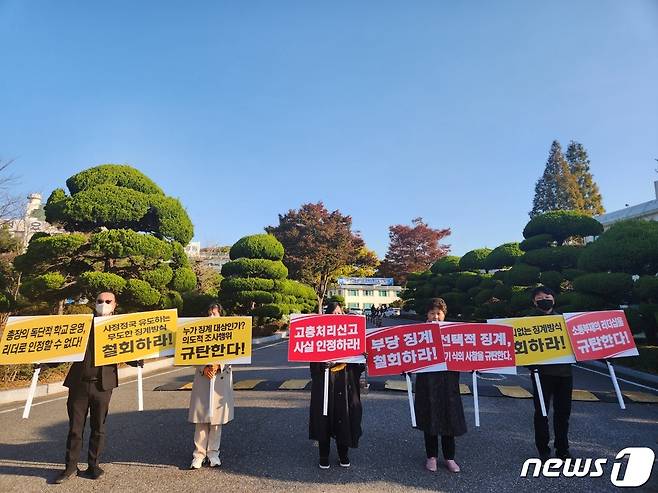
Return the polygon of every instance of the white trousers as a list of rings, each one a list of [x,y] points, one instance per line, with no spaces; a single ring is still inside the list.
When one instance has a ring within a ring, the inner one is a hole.
[[[196,423],[195,426],[194,442],[195,448],[193,455],[195,459],[213,458],[215,459],[219,458],[219,452],[221,437],[222,425],[212,425],[209,423]]]

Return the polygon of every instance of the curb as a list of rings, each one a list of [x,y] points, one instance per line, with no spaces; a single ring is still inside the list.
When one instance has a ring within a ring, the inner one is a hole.
[[[614,364],[615,375],[641,384],[652,386],[658,386],[658,375],[653,374],[625,367],[618,364]],[[599,361],[588,361],[584,362],[579,362],[578,364],[589,368],[598,370],[607,374],[608,372],[608,368],[606,364]]]
[[[0,405],[27,400],[29,387],[23,387],[21,388],[0,391]],[[37,398],[59,394],[67,392],[68,388],[63,386],[63,381],[38,385],[34,397]],[[154,361],[145,361],[143,373],[146,374],[168,367],[173,367],[173,358],[167,357]],[[285,334],[281,333],[277,333],[271,336],[252,339],[252,345],[257,346],[278,341],[284,339]],[[134,377],[137,375],[137,368],[128,366],[124,367],[120,367],[118,371],[119,383],[123,379]]]

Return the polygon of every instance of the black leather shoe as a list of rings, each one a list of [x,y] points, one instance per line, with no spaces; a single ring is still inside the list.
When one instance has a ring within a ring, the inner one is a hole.
[[[79,473],[79,475],[85,478],[95,480],[99,479],[104,473],[104,470],[100,468],[100,467],[96,465],[97,466],[90,466],[83,472]]]
[[[54,480],[53,483],[56,484],[61,484],[67,481],[80,472],[77,468],[73,469],[66,469],[59,474],[58,475]]]

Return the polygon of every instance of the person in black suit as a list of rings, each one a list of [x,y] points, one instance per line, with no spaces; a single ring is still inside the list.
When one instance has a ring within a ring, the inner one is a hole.
[[[83,361],[73,363],[63,383],[69,390],[67,405],[69,428],[66,445],[65,468],[53,481],[58,485],[68,480],[76,474],[89,479],[98,479],[104,472],[98,464],[105,442],[105,426],[112,390],[118,386],[118,370],[116,364],[106,365],[98,367],[94,365],[94,332],[92,328]],[[106,291],[97,295],[95,310],[96,316],[108,316],[113,314],[118,304],[114,292]],[[90,432],[88,452],[88,468],[84,471],[80,471],[77,466],[80,456],[88,411],[90,415]],[[143,360],[127,363],[132,366],[143,366]]]

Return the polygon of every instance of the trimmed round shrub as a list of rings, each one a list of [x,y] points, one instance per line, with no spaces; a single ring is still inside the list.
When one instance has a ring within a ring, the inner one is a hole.
[[[510,284],[525,286],[535,284],[539,281],[540,273],[540,268],[522,263],[515,264],[509,271],[507,279]]]
[[[175,291],[182,292],[190,291],[195,288],[196,284],[196,276],[194,272],[191,268],[187,267],[180,267],[174,271],[173,279],[171,286]]]
[[[189,258],[186,253],[184,247],[180,243],[176,242],[172,242],[172,256],[171,258],[172,262],[171,267],[174,269],[181,267],[190,267],[190,263]]]
[[[466,291],[471,288],[477,286],[481,281],[481,277],[475,273],[469,272],[461,272],[457,277],[455,284],[456,288],[461,291]]]
[[[88,295],[94,296],[103,291],[107,290],[117,293],[121,293],[126,286],[126,280],[116,274],[101,272],[90,271],[81,274],[79,280],[80,284]]]
[[[33,264],[45,261],[54,261],[59,257],[69,257],[73,256],[87,243],[87,239],[85,235],[77,233],[68,233],[49,236],[41,236],[32,238],[25,254],[17,256],[14,261],[14,266],[18,271],[23,272],[30,271]]]
[[[519,244],[520,249],[526,252],[532,250],[543,248],[550,246],[555,241],[553,237],[549,234],[540,234],[526,239]]]
[[[460,292],[446,292],[442,297],[446,303],[448,307],[448,311],[453,313],[465,302],[467,298],[465,294]]]
[[[282,260],[284,255],[284,250],[283,246],[273,235],[267,234],[257,234],[244,237],[237,241],[231,248],[229,254],[231,260],[235,260],[239,258],[257,258],[273,260]]]
[[[524,238],[530,238],[537,235],[544,234],[549,234],[560,244],[570,237],[576,237],[599,236],[603,231],[603,226],[595,219],[583,212],[574,210],[561,210],[549,212],[533,217],[525,227],[523,233]]]
[[[72,176],[66,181],[67,187],[72,195],[84,190],[101,185],[113,185],[134,190],[148,194],[154,194],[163,195],[163,190],[145,175],[136,169],[128,165],[104,164],[87,169]]]
[[[174,276],[174,271],[168,264],[162,264],[157,267],[149,271],[145,272],[142,276],[144,281],[148,282],[151,286],[157,289],[161,289],[168,285],[172,280]]]
[[[484,289],[474,296],[473,295],[473,300],[476,305],[480,305],[487,302],[492,298],[493,294],[493,290],[491,289]]]
[[[500,300],[509,300],[514,292],[510,286],[504,284],[500,284],[493,289],[493,297],[494,297]]]
[[[72,315],[77,314],[93,314],[95,310],[86,304],[71,303],[73,304],[65,305],[64,310],[64,314],[68,314]]]
[[[565,279],[572,281],[581,276],[585,274],[586,274],[586,272],[578,269],[564,269],[561,271]]]
[[[551,247],[528,251],[522,256],[522,261],[527,264],[539,267],[543,270],[558,270],[576,267],[580,255],[586,249],[576,246],[559,246],[557,247]]]
[[[609,305],[603,297],[592,294],[577,292],[570,292],[561,295],[556,299],[556,303],[561,312],[578,311],[593,311],[602,309]]]
[[[628,298],[633,288],[633,283],[632,278],[629,274],[619,273],[596,273],[592,274],[587,274],[579,277],[574,280],[574,287],[576,291],[600,296],[609,301],[615,303],[622,301]]]
[[[645,301],[658,302],[658,277],[654,276],[641,276],[635,283],[634,289],[634,293],[640,300]]]
[[[496,269],[501,269],[506,267],[510,267],[516,263],[517,258],[521,257],[523,254],[519,247],[519,243],[506,243],[495,248],[486,258],[484,262],[485,267],[487,270]]]
[[[478,248],[470,251],[463,255],[459,261],[459,266],[460,270],[465,271],[474,270],[476,271],[485,269],[484,264],[485,258],[493,251],[488,248]]]
[[[578,267],[586,271],[595,272],[605,271],[624,272],[631,274],[640,274],[655,275],[658,271],[658,221],[627,220],[615,223],[595,241],[587,247],[580,257]]]
[[[541,273],[540,278],[540,282],[544,285],[549,287],[557,292],[559,292],[561,284],[564,280],[564,276],[560,272],[556,271],[547,271]]]
[[[279,319],[283,316],[283,311],[280,305],[272,304],[266,304],[261,306],[257,307],[253,310],[253,315],[260,317],[266,318]]]
[[[192,239],[194,235],[194,230],[193,225],[187,213],[179,200],[172,197],[158,196],[150,196],[150,204],[149,217],[152,221],[152,230],[157,234],[170,240],[174,240],[179,242],[183,245],[187,245]]]
[[[180,293],[176,291],[167,291],[162,294],[160,299],[159,306],[162,309],[172,309],[174,308],[180,311],[183,309],[184,302],[182,297]]]
[[[131,257],[143,257],[154,259],[170,260],[173,252],[171,244],[167,242],[150,235],[140,233],[126,229],[112,229],[93,234],[90,239],[90,244],[91,250],[112,258]]]
[[[258,304],[273,303],[274,301],[274,297],[272,293],[265,291],[242,291],[237,294],[237,298],[239,302],[247,304],[253,302]]]
[[[150,286],[148,282],[136,279],[129,279],[127,282],[124,292],[134,304],[144,307],[148,307],[155,306],[160,300],[161,296],[160,292]]]
[[[434,262],[430,269],[432,273],[439,274],[444,274],[456,272],[460,271],[460,257],[456,256],[445,256],[440,259]]]
[[[244,278],[234,277],[232,278],[224,278],[221,283],[221,292],[255,291],[272,291],[275,287],[275,281],[271,279],[253,278]]]
[[[226,277],[231,276],[264,278],[271,279],[285,279],[288,275],[288,270],[281,261],[275,261],[264,259],[256,259],[240,258],[227,263],[222,266],[222,274]]]

